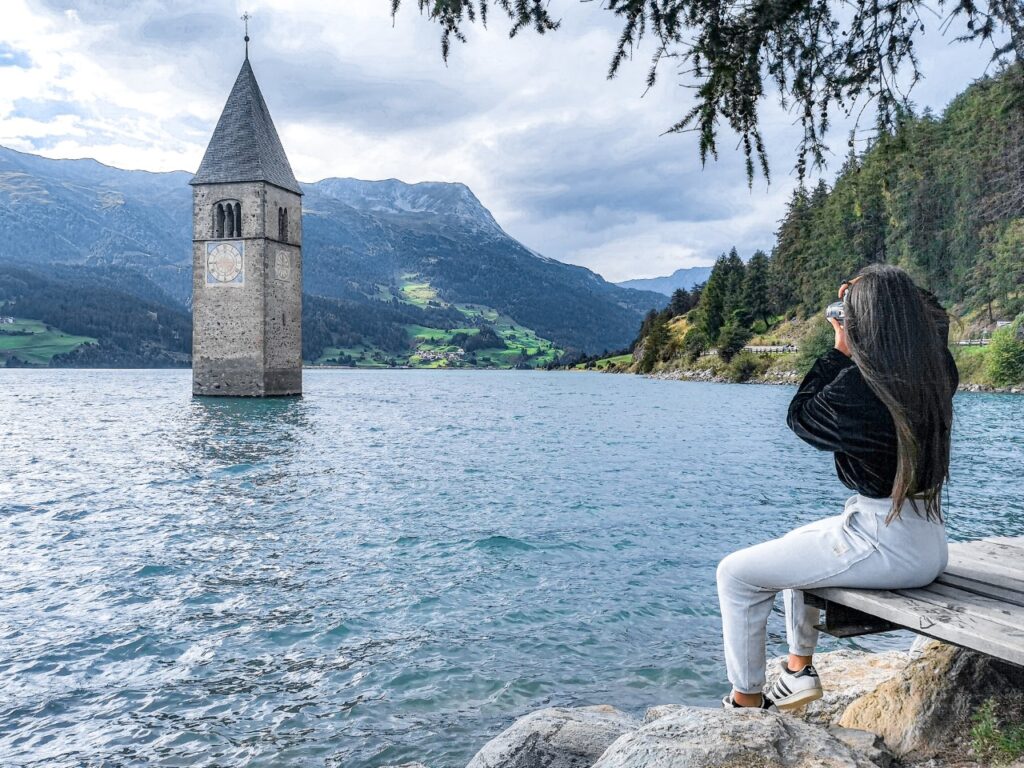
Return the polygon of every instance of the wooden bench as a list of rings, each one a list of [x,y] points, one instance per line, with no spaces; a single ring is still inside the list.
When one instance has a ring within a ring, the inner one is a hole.
[[[998,537],[968,542],[950,543],[948,568],[933,582],[924,588],[892,591],[837,588],[807,590],[808,602],[825,610],[825,619],[819,629],[840,638],[900,629],[905,629],[956,645],[966,647],[1024,667],[1024,537],[1012,538]]]

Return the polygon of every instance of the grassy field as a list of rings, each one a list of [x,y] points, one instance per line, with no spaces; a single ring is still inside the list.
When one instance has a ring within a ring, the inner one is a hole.
[[[444,302],[439,301],[436,292],[428,282],[418,279],[418,275],[408,274],[402,277],[399,287],[399,298],[407,303],[422,307],[426,306],[432,302],[437,305],[445,306]]]
[[[84,344],[97,343],[95,338],[69,335],[35,320],[15,318],[14,324],[0,324],[0,361],[6,362],[12,356],[34,365],[48,365],[53,357],[58,354],[69,352]]]
[[[988,351],[986,347],[978,346],[954,346],[952,352],[957,366],[961,381],[966,384],[991,385],[988,373],[987,358]]]
[[[412,325],[405,326],[409,339],[408,349],[397,353],[370,347],[330,348],[314,363],[325,365],[339,364],[366,367],[407,366],[421,368],[509,368],[523,364],[533,367],[543,366],[561,357],[562,351],[551,342],[490,307],[470,304],[451,304],[442,300],[429,282],[414,274],[402,275],[395,291],[385,286],[378,286],[380,298],[394,297],[409,304],[422,307],[426,306],[453,307],[466,317],[466,326],[446,329]],[[467,352],[452,340],[457,334],[478,335],[482,324],[491,326],[506,348],[486,348]]]
[[[582,363],[576,364],[573,368],[577,370],[624,371],[628,370],[633,362],[633,357],[631,353],[622,354],[599,359],[590,363]]]

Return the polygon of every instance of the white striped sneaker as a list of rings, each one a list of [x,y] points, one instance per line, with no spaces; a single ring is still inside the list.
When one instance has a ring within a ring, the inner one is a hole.
[[[723,699],[723,707],[727,709],[737,708],[740,709],[758,709],[771,712],[779,712],[773,701],[762,693],[762,704],[758,707],[743,707],[734,701],[731,693]]]
[[[791,672],[785,659],[781,663],[782,672],[778,679],[769,687],[766,693],[780,710],[793,710],[798,709],[822,697],[823,692],[819,677],[814,667],[810,664],[797,672]]]

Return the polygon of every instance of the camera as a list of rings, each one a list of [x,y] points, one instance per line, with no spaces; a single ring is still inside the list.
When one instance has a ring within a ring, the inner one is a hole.
[[[829,319],[836,319],[840,325],[844,325],[845,318],[844,301],[837,301],[827,305],[825,312],[825,317]]]

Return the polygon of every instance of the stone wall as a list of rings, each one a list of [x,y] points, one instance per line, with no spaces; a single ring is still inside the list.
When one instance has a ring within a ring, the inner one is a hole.
[[[258,396],[300,394],[302,389],[301,320],[302,263],[301,252],[301,197],[263,182],[200,185],[193,188],[193,394],[204,395]],[[240,281],[213,285],[207,283],[207,246],[211,243],[229,242],[242,252],[243,269]],[[215,239],[214,207],[223,200],[239,201],[241,208],[241,236]],[[279,241],[278,208],[289,208],[287,243]]]

